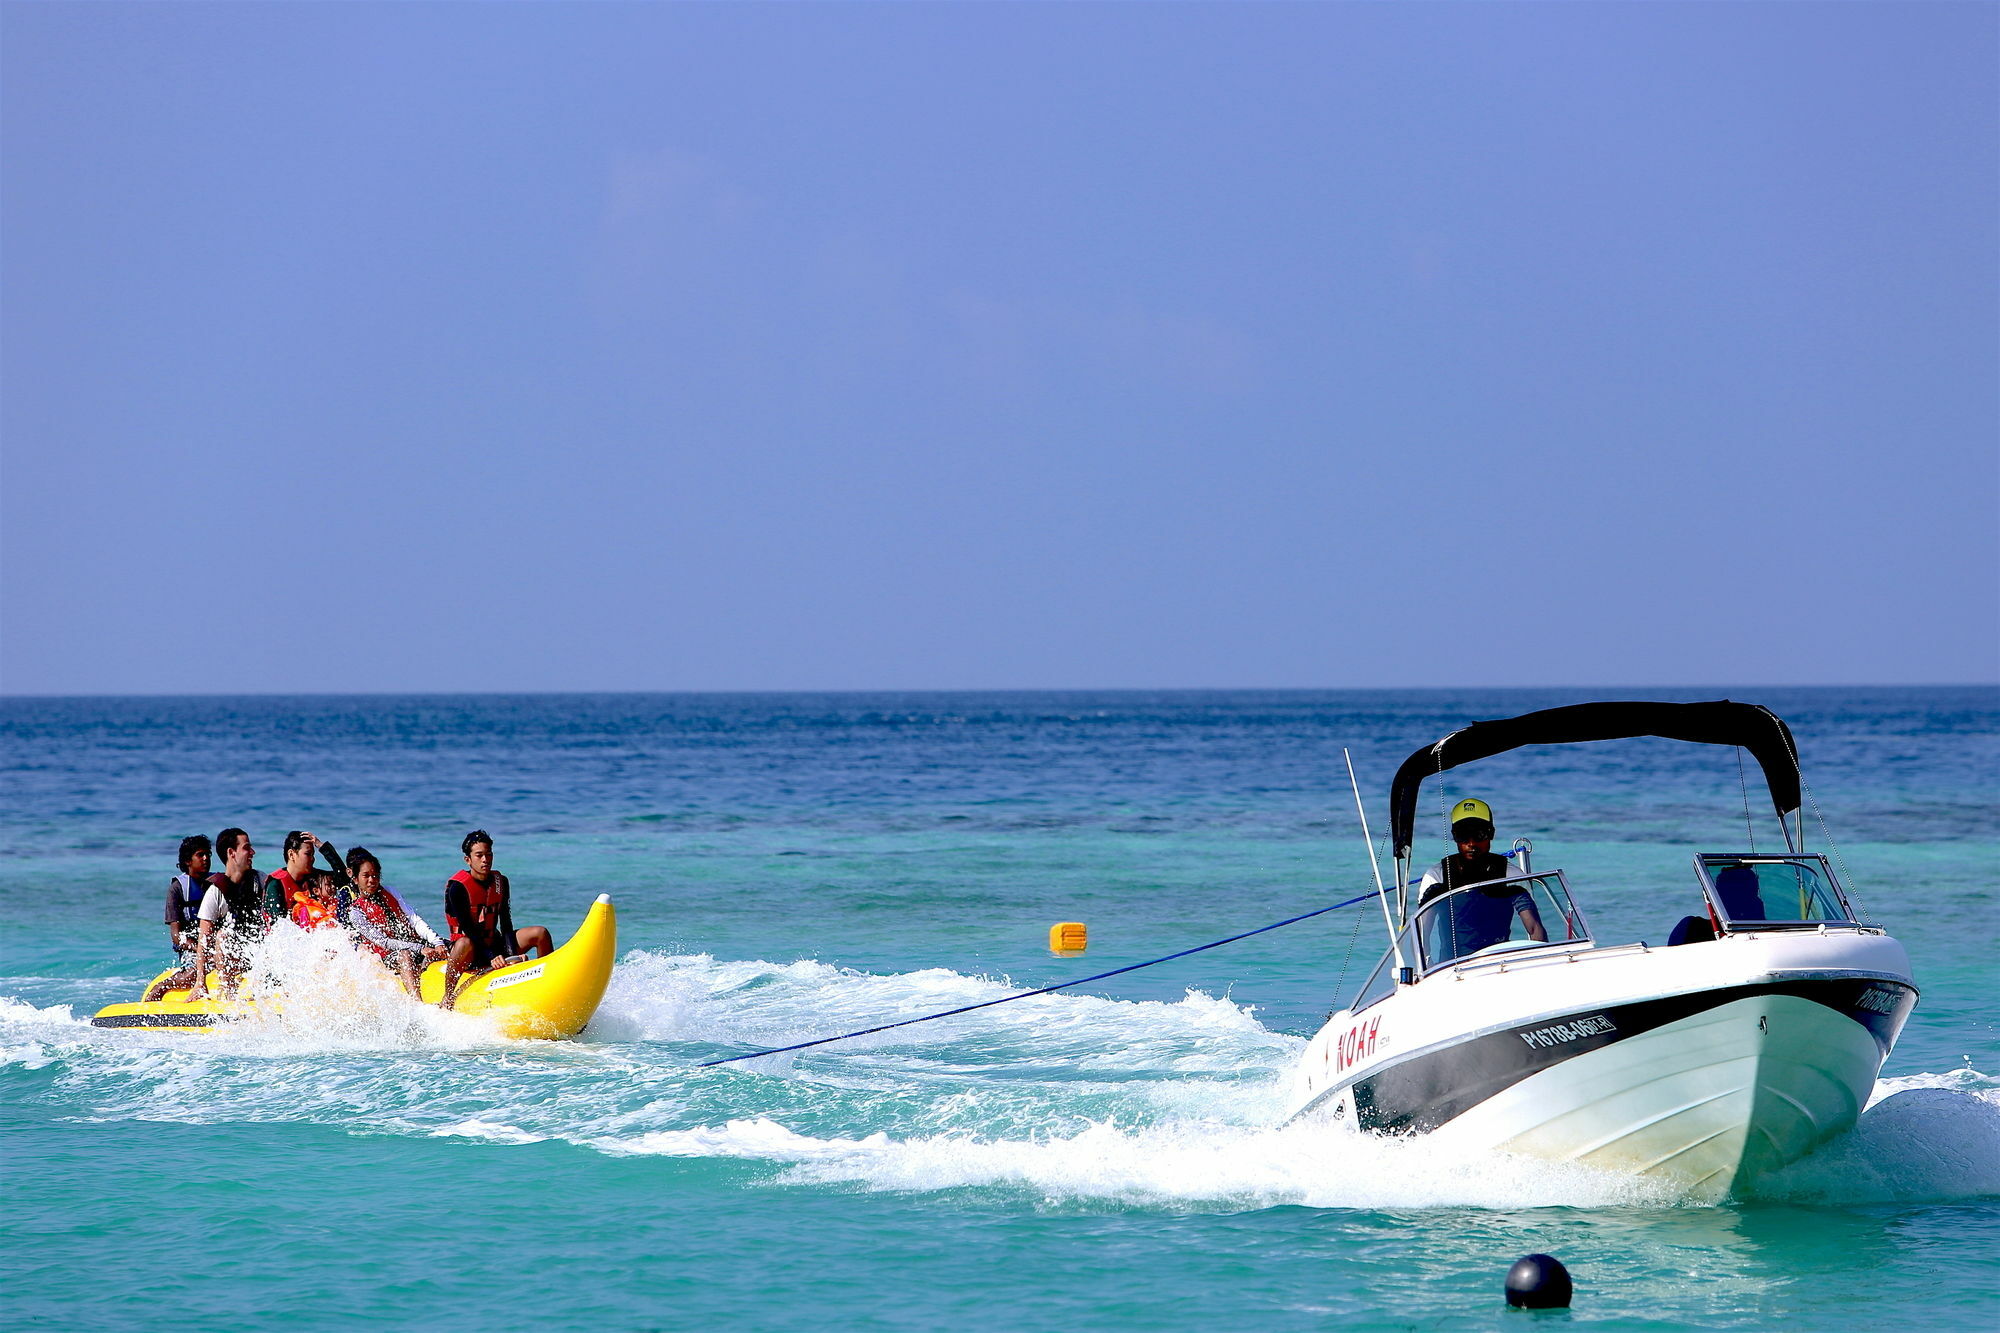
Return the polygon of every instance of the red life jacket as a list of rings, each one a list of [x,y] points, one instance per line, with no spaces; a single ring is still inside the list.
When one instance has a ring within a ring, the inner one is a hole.
[[[504,899],[501,876],[496,872],[490,873],[488,881],[482,885],[467,869],[458,872],[450,878],[464,887],[474,918],[472,922],[460,922],[448,911],[446,915],[449,931],[453,938],[470,937],[478,941],[491,940],[497,936]]]
[[[269,879],[279,884],[285,911],[288,916],[292,914],[296,903],[303,891],[287,870],[280,870],[270,875]]]
[[[359,913],[393,939],[422,943],[421,938],[405,916],[384,900],[387,896],[385,891],[378,897],[355,896],[350,910]],[[364,938],[361,942],[380,957],[388,958],[389,950]]]

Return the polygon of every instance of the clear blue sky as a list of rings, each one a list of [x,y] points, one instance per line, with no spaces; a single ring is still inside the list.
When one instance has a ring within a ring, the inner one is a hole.
[[[1994,4],[820,5],[10,4],[1,11],[0,686],[6,693],[1967,682],[2000,679],[2000,12]]]

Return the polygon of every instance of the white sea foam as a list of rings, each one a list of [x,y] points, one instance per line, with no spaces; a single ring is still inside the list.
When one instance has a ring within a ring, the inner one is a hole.
[[[1115,1206],[1248,1209],[1284,1205],[1371,1208],[1681,1205],[1672,1187],[1592,1170],[1450,1148],[1431,1140],[1363,1137],[1319,1123],[1278,1127],[1301,1038],[1264,1029],[1248,1007],[1190,990],[1181,1000],[1130,1002],[1085,995],[1044,995],[876,1037],[716,1068],[695,1067],[717,1048],[778,1045],[1019,993],[1003,981],[934,969],[882,976],[814,962],[777,963],[634,951],[622,959],[600,1016],[580,1043],[508,1043],[479,1021],[412,1003],[373,962],[291,930],[276,933],[259,968],[287,981],[283,1015],[195,1038],[93,1030],[64,1007],[0,1000],[0,1058],[28,1067],[77,1049],[68,1074],[99,1118],[341,1123],[358,1132],[523,1144],[558,1138],[613,1155],[727,1159],[765,1164],[767,1184],[906,1192],[1003,1190],[1058,1209]],[[1942,1199],[2000,1192],[2000,1081],[1969,1069],[1883,1081],[1857,1129],[1763,1183],[1760,1196],[1806,1202]]]
[[[54,1062],[58,1047],[76,1042],[89,1031],[88,1025],[75,1017],[71,1006],[67,1004],[39,1007],[17,998],[0,996],[0,1067],[11,1066],[36,1070]]]
[[[610,1041],[703,1041],[735,1045],[782,1046],[1020,994],[1023,988],[938,968],[883,976],[819,963],[719,962],[706,955],[666,955],[636,950],[620,960],[611,988],[589,1030],[590,1039]],[[1188,1073],[1205,1064],[1236,1068],[1246,1051],[1296,1053],[1301,1041],[1262,1028],[1249,1008],[1190,990],[1181,1002],[1124,1002],[1071,994],[1034,996],[969,1014],[841,1042],[834,1050],[842,1055],[904,1047],[943,1047],[954,1043],[1008,1046],[1022,1034],[1031,1034],[1035,1051],[1078,1068],[1127,1068],[1175,1058]],[[1116,1027],[1120,1041],[1105,1043],[1105,1026]]]
[[[775,1178],[787,1184],[853,1184],[896,1193],[991,1188],[1028,1192],[1049,1205],[1102,1203],[1221,1206],[1246,1209],[1285,1205],[1368,1208],[1589,1206],[1672,1203],[1676,1197],[1668,1187],[1584,1168],[1513,1158],[1443,1152],[1426,1142],[1365,1137],[1306,1125],[1255,1131],[1217,1121],[1185,1120],[1133,1129],[1103,1122],[1068,1136],[993,1139],[956,1135],[896,1139],[884,1132],[857,1138],[803,1136],[766,1117],[594,1144],[609,1153],[765,1160],[787,1168]]]
[[[0,996],[0,1024],[10,1029],[41,1026],[74,1027],[80,1024],[69,1004],[60,1004],[43,1008],[13,997]]]
[[[416,1001],[374,958],[351,947],[344,936],[333,932],[306,932],[280,922],[254,952],[242,991],[246,996],[274,996],[276,1001],[201,1037],[202,1050],[237,1054],[288,1055],[313,1052],[472,1048],[499,1044],[502,1040],[484,1017],[450,1012]],[[158,1041],[189,1042],[185,1034],[157,1034]]]
[[[1074,1134],[992,1138],[975,1134],[816,1136],[795,1131],[772,1117],[750,1117],[713,1125],[590,1142],[610,1154],[757,1159],[784,1168],[774,1179],[789,1184],[852,1184],[895,1193],[994,1187],[1025,1191],[1048,1203],[1200,1204],[1247,1208],[1283,1205],[1370,1208],[1674,1205],[1686,1201],[1674,1186],[1576,1166],[1443,1147],[1432,1140],[1367,1137],[1311,1125],[1259,1129],[1190,1117],[1141,1127],[1099,1123]],[[2000,1193],[2000,1092],[1916,1086],[1886,1096],[1851,1132],[1810,1157],[1761,1181],[1755,1194],[1766,1199],[1845,1204],[1963,1198]]]
[[[797,1056],[778,1056],[701,1072],[693,1105],[676,1106],[677,1127],[571,1136],[611,1154],[725,1158],[769,1162],[779,1183],[853,1185],[887,1191],[997,1189],[1026,1192],[1053,1205],[1119,1203],[1252,1207],[1290,1203],[1352,1207],[1494,1206],[1660,1202],[1671,1197],[1658,1187],[1586,1169],[1440,1152],[1434,1145],[1370,1138],[1315,1126],[1278,1127],[1291,1065],[1304,1042],[1262,1027],[1248,1007],[1190,990],[1179,1002],[1120,1001],[1085,995],[1040,995],[970,1015],[819,1049],[800,1073]],[[1003,982],[932,969],[883,977],[814,963],[745,963],[640,953],[625,957],[593,1037],[777,1045],[1019,993]],[[690,1126],[685,1117],[718,1102],[746,1111]],[[862,1130],[852,1134],[820,1127],[840,1118]]]
[[[1917,1202],[2000,1195],[2000,1081],[1966,1067],[1943,1074],[1925,1074],[1882,1080],[1856,1126],[1813,1154],[1758,1181],[1753,1192],[1758,1198],[1817,1203]]]
[[[530,1132],[512,1125],[476,1118],[472,1118],[434,1129],[429,1132],[429,1137],[463,1138],[508,1144],[530,1144],[544,1141],[547,1136]]]
[[[1300,1039],[1262,1029],[1248,1008],[1192,991],[1177,1004],[1055,994],[812,1052],[727,1066],[728,1102],[747,1113],[636,1133],[573,1135],[607,1153],[765,1160],[779,1182],[857,1185],[887,1192],[995,1188],[1026,1191],[1052,1203],[1094,1201],[1258,1207],[1284,1203],[1369,1208],[1683,1203],[1674,1186],[1572,1166],[1448,1148],[1434,1140],[1363,1137],[1306,1124],[1274,1129]],[[814,963],[772,964],[636,953],[622,962],[611,1031],[632,1040],[780,1044],[1013,993],[1004,983],[934,970],[882,977]],[[1834,1201],[1958,1197],[2000,1189],[2000,1093],[1984,1075],[1962,1072],[1885,1081],[1859,1127],[1766,1183],[1771,1196]],[[829,1132],[815,1094],[832,1085],[855,1099],[863,1133]],[[762,1098],[741,1072],[778,1076]]]
[[[56,1059],[46,1044],[31,1042],[0,1042],[0,1066],[14,1066],[27,1069],[39,1069],[51,1063]]]

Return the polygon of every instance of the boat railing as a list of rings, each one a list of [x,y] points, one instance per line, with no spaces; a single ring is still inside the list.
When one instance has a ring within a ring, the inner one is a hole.
[[[1815,854],[1700,853],[1693,860],[1705,898],[1724,931],[1810,929],[1825,924],[1859,924],[1825,856]]]

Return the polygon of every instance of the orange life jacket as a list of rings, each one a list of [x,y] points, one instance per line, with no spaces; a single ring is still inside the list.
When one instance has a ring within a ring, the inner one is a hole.
[[[302,893],[293,901],[292,918],[295,924],[306,930],[314,930],[338,925],[338,908],[333,904],[325,903],[314,897]]]

